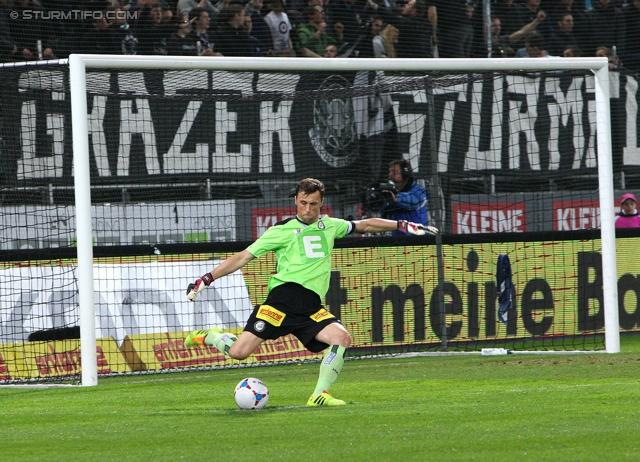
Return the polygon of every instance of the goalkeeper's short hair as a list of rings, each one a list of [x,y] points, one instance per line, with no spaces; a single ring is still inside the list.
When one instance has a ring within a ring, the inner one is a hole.
[[[295,192],[295,196],[298,196],[299,193],[302,192],[307,195],[309,195],[317,191],[321,192],[320,193],[321,199],[325,198],[324,197],[324,193],[325,189],[324,184],[320,181],[316,179],[311,178],[307,178],[302,180],[297,184]]]

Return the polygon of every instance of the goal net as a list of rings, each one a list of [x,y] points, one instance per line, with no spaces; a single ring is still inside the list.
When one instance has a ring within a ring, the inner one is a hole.
[[[488,346],[520,351],[619,351],[613,177],[606,59],[433,60],[177,58],[73,55],[68,61],[2,66],[2,198],[0,308],[0,381],[81,379],[84,385],[96,384],[98,375],[184,370],[319,359],[292,336],[266,342],[245,362],[232,361],[212,348],[185,348],[183,340],[190,330],[218,326],[240,334],[253,307],[263,302],[276,261],[270,254],[215,282],[194,304],[185,300],[186,285],[260,236],[270,225],[296,214],[291,192],[300,178],[315,177],[326,183],[325,214],[350,220],[381,215],[381,206],[387,197],[389,161],[407,159],[413,179],[427,190],[429,223],[441,229],[439,237],[357,236],[337,242],[329,291],[323,303],[353,335],[351,357],[422,351],[477,351]]]

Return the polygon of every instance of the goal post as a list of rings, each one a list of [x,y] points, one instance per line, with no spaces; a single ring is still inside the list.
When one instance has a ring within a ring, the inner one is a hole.
[[[609,75],[607,58],[543,59],[319,59],[71,55],[67,61],[0,66],[6,85],[0,95],[3,111],[2,137],[0,227],[0,312],[0,382],[82,379],[82,386],[93,386],[106,375],[242,366],[213,349],[184,347],[183,339],[190,330],[218,326],[239,334],[253,306],[263,302],[275,262],[271,254],[254,260],[241,271],[217,281],[193,305],[183,296],[186,283],[248,245],[272,225],[295,214],[290,190],[304,177],[318,177],[326,186],[323,213],[348,220],[381,215],[389,161],[402,158],[410,163],[414,180],[427,190],[429,221],[443,231],[437,237],[351,236],[336,242],[328,293],[322,303],[352,332],[351,358],[415,352],[477,352],[487,346],[519,352],[558,351],[620,352],[619,333],[640,328],[628,291],[637,291],[634,264],[616,251],[614,172],[619,172],[619,132],[611,133],[609,78],[633,88],[632,76]],[[264,343],[248,360],[248,365],[319,360],[292,336]],[[513,271],[512,309],[503,317],[495,267],[508,255]],[[627,249],[634,243],[619,232],[618,248]]]
[[[86,76],[86,68],[81,56],[71,55],[69,59],[72,114],[73,140],[73,154],[76,218],[77,251],[78,267],[78,289],[81,349],[83,355],[82,386],[96,386],[98,381],[96,342],[93,268],[93,241],[91,203],[91,189],[89,159],[89,141],[87,115]]]
[[[603,262],[603,286],[605,301],[605,323],[606,347],[608,353],[616,353],[620,352],[618,303],[615,228],[615,213],[613,207],[615,200],[613,193],[613,172],[611,131],[609,75],[608,62],[595,69],[596,95],[596,110],[598,137],[598,172],[600,188],[599,187],[601,222],[601,234]]]

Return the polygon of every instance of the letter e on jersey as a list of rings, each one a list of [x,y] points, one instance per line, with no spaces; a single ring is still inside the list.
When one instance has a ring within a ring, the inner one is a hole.
[[[325,253],[322,249],[322,237],[317,235],[304,236],[302,240],[303,242],[306,258],[321,258],[325,257]]]

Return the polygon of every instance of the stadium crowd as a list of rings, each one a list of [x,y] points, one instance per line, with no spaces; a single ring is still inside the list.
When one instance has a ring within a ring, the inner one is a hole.
[[[486,37],[481,0],[130,0],[0,0],[0,58],[3,62],[63,58],[72,53],[209,56],[262,56],[428,58],[435,57],[457,58],[480,57],[609,56],[612,67],[623,66],[635,71],[640,70],[640,0],[492,0],[490,38]]]

